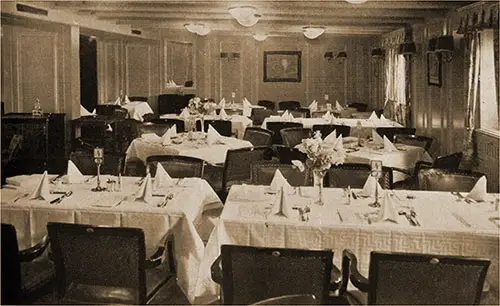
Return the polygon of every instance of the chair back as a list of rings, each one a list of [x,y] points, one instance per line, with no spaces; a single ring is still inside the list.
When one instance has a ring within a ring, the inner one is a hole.
[[[251,175],[251,183],[254,185],[270,185],[272,181],[277,170],[279,170],[291,186],[312,186],[312,177],[310,171],[304,170],[302,173],[296,166],[289,164],[283,164],[269,161],[262,161],[260,162],[254,162],[251,167],[252,170]]]
[[[149,156],[146,160],[147,167],[149,167],[151,175],[152,176],[156,175],[157,163],[161,163],[163,167],[169,175],[173,178],[196,177],[202,177],[205,163],[205,161],[201,159],[189,156],[175,155],[155,155]]]
[[[371,166],[367,164],[346,163],[335,166],[332,166],[328,171],[327,181],[328,181],[330,187],[341,188],[345,188],[349,186],[352,188],[363,188],[366,181],[371,174]],[[379,180],[381,187],[385,189],[392,189],[393,181],[393,172],[391,168],[387,167],[382,167],[382,176]]]
[[[278,106],[279,110],[296,110],[301,108],[301,103],[297,101],[282,101],[278,103]]]
[[[122,108],[118,108],[114,109],[113,114],[109,117],[116,119],[124,119],[128,117],[128,110],[124,108],[120,107]]]
[[[248,141],[252,143],[253,146],[269,146],[269,148],[272,144],[272,137],[274,133],[272,131],[265,129],[257,127],[247,127],[244,134],[243,139]]]
[[[256,108],[252,108],[251,113],[252,124],[255,126],[259,126],[263,123],[265,118],[269,117],[272,115],[274,115],[275,111],[271,109],[264,109]]]
[[[23,140],[23,136],[19,134],[14,134],[9,143],[7,150],[7,158],[6,162],[12,161],[15,156],[19,151],[21,149]]]
[[[421,305],[434,305],[455,304],[468,305],[479,304],[481,294],[490,260],[485,259],[425,254],[398,253],[376,252],[372,251],[370,257],[369,280],[371,289],[368,293],[368,304],[391,304],[402,305],[406,304]]]
[[[298,108],[300,109],[289,110],[289,113],[295,118],[309,118],[311,117],[311,113],[309,109],[307,108]]]
[[[279,146],[276,146],[276,151],[281,164],[291,164],[292,159],[293,160],[298,160],[304,163],[307,159],[307,154],[299,151],[297,148],[289,147],[281,145],[277,145]]]
[[[184,86],[185,87],[193,87],[194,83],[192,80],[187,80],[189,81],[185,81]]]
[[[285,248],[271,248],[230,245],[221,245],[222,284],[222,298],[224,304],[251,304],[268,298],[285,295],[309,293],[317,297],[319,304],[325,304],[328,296],[332,268],[333,250],[309,250]]]
[[[425,136],[410,135],[400,134],[396,134],[394,137],[394,143],[399,143],[408,145],[421,147],[425,149],[425,151],[429,151],[433,141],[433,138]]]
[[[476,183],[484,174],[482,173],[456,169],[456,170],[432,168],[422,168],[417,172],[418,187],[420,190],[435,191],[464,192],[469,192],[474,187]]]
[[[56,277],[58,296],[69,300],[73,297],[81,297],[94,296],[98,291],[102,302],[113,303],[127,301],[132,304],[144,303],[146,299],[145,254],[145,240],[143,231],[137,228],[115,227],[101,227],[82,224],[73,224],[49,222],[47,227],[50,240],[53,260],[56,268]],[[92,304],[97,302],[90,300]]]
[[[395,127],[378,127],[380,128],[376,128],[376,131],[381,137],[386,136],[392,143],[394,140],[394,136],[398,134],[409,135],[415,135],[416,130],[415,128]]]
[[[251,179],[251,164],[257,161],[268,160],[272,157],[272,150],[268,147],[252,147],[250,148],[231,149],[227,151],[223,172],[222,189],[226,191],[234,184],[250,183]]]
[[[110,117],[114,115],[116,109],[120,109],[121,107],[120,105],[108,104],[97,104],[95,109],[97,115],[101,115],[103,116]]]
[[[350,126],[343,125],[327,124],[317,124],[312,127],[313,132],[318,131],[320,131],[321,135],[323,139],[329,135],[334,130],[336,131],[337,137],[341,135],[344,137],[346,137],[350,136]]]
[[[157,114],[151,113],[147,113],[143,115],[142,114],[143,122],[150,122],[156,119],[159,119],[159,115]]]
[[[442,156],[437,157],[433,163],[433,167],[435,168],[448,169],[458,169],[459,166],[463,156],[463,152],[457,152],[448,155]]]
[[[357,112],[366,112],[368,107],[368,105],[364,103],[352,103],[348,105],[349,107],[356,108]]]
[[[16,230],[14,226],[10,224],[1,223],[1,288],[1,304],[14,304],[21,292],[21,264],[19,254],[19,249],[17,239]]]
[[[259,100],[257,104],[257,105],[262,106],[269,110],[276,110],[276,103],[272,101],[268,100]]]
[[[280,131],[283,129],[287,128],[298,127],[302,128],[304,124],[297,122],[283,122],[277,121],[275,122],[267,122],[266,127],[267,129],[272,131],[274,132],[273,139],[273,144],[279,145],[283,144],[283,143]]]
[[[251,305],[315,305],[318,303],[316,297],[312,294],[295,294],[293,295],[287,295],[275,297],[260,301],[255,303]]]
[[[207,132],[208,130],[209,125],[210,125],[222,136],[232,137],[232,122],[229,120],[204,120],[204,131]],[[196,127],[198,131],[201,131],[201,121],[197,121],[196,123]]]
[[[94,161],[94,157],[93,152],[83,151],[75,151],[70,153],[69,159],[73,162],[83,175],[97,175],[97,166]],[[104,160],[100,170],[100,174],[118,175],[122,171],[123,165],[123,156],[110,153],[106,152],[104,155]]]
[[[178,96],[177,94],[162,94],[158,96],[158,114],[180,114],[177,111],[176,105],[176,101]]]
[[[90,147],[94,147],[98,146],[100,147],[104,147],[106,143],[111,137],[108,132],[109,127],[107,121],[102,118],[92,118],[84,119],[80,118],[79,122],[80,126],[80,140],[86,144]]]
[[[296,127],[294,128],[289,128],[281,129],[280,132],[282,140],[284,145],[288,147],[294,147],[302,142],[303,139],[309,138],[313,135],[311,129],[307,128],[300,127]]]
[[[138,126],[142,124],[140,121],[133,119],[124,119],[114,123],[115,139],[115,143],[118,149],[117,152],[125,153],[125,152],[132,141],[139,136],[139,131]]]
[[[182,133],[185,132],[185,121],[181,119],[170,118],[160,119],[162,118],[157,118],[150,121],[154,124],[164,124],[169,126],[169,128],[173,126],[174,125],[176,125],[176,129],[178,133]]]
[[[171,123],[168,123],[162,120],[163,121],[159,121],[153,120],[156,122],[142,122],[142,123],[138,125],[138,131],[139,131],[138,135],[139,137],[143,134],[150,133],[154,133],[161,137],[172,125]]]
[[[131,159],[126,161],[124,167],[123,174],[124,176],[141,177],[145,177],[147,173],[146,168],[142,160],[141,160],[137,158],[135,159]]]
[[[143,102],[148,102],[148,98],[147,97],[139,96],[133,96],[129,97],[129,99],[131,102],[140,102],[138,101]]]

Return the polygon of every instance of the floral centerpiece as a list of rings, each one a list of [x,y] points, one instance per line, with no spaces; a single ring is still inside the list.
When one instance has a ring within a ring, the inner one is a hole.
[[[337,142],[342,140],[339,137],[336,142],[332,144],[333,143],[324,142],[319,131],[316,131],[312,138],[303,139],[301,143],[296,146],[299,151],[307,155],[307,159],[305,162],[305,166],[301,161],[295,160],[291,162],[298,167],[300,171],[304,171],[306,167],[313,173],[314,181],[314,186],[318,188],[319,196],[316,204],[323,205],[322,198],[322,190],[324,177],[332,165],[337,165],[342,164],[345,160],[345,152],[342,145]]]
[[[202,100],[198,97],[194,97],[189,100],[188,105],[188,109],[191,115],[198,116],[200,116],[199,117],[201,121],[202,132],[204,129],[204,116],[207,115],[211,114],[215,114],[215,112],[217,105],[213,99],[204,99]]]

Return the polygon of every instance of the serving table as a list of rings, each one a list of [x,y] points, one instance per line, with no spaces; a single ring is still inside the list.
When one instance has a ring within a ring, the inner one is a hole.
[[[57,204],[51,204],[45,200],[29,200],[28,195],[37,185],[42,175],[24,175],[7,179],[9,184],[1,189],[1,222],[13,224],[16,228],[20,249],[30,247],[39,241],[47,232],[46,228],[47,222],[61,222],[122,227],[133,227],[144,230],[147,256],[151,256],[159,245],[171,232],[174,237],[178,284],[184,289],[190,285],[190,275],[197,271],[204,252],[204,245],[196,226],[202,222],[202,212],[223,207],[220,199],[207,182],[199,178],[186,178],[178,180],[173,186],[153,191],[153,197],[152,203],[136,202],[134,193],[139,189],[139,177],[123,177],[121,192],[92,192],[91,190],[96,184],[96,177],[89,177],[88,182],[79,184],[62,184],[60,190],[73,192]],[[171,195],[172,199],[165,202],[165,195]],[[56,190],[56,185],[50,184],[50,191]],[[108,176],[102,176],[100,180],[105,182]],[[62,194],[50,194],[56,199]],[[166,204],[162,207],[157,206],[162,203]]]
[[[154,113],[148,102],[136,101],[132,101],[121,106],[124,108],[128,110],[129,118],[134,119],[140,121],[144,121],[143,116],[146,114],[150,113]]]
[[[351,249],[358,258],[358,265],[361,273],[367,276],[371,251],[413,252],[446,255],[473,256],[491,259],[491,263],[487,276],[487,287],[498,292],[499,250],[499,219],[493,203],[500,195],[488,193],[486,201],[468,204],[464,201],[457,201],[458,197],[448,192],[392,190],[386,191],[396,204],[394,206],[398,212],[404,209],[413,209],[420,226],[413,226],[403,215],[398,215],[395,221],[376,221],[378,209],[368,206],[374,199],[360,197],[360,190],[353,189],[358,195],[357,200],[351,199],[349,205],[343,189],[327,188],[323,190],[324,207],[313,204],[318,191],[312,187],[298,187],[288,198],[288,205],[297,208],[311,207],[307,221],[301,221],[298,209],[293,209],[290,217],[271,214],[272,204],[276,205],[279,195],[266,193],[270,187],[266,186],[235,185],[231,188],[218,224],[209,239],[197,277],[196,286],[189,289],[187,295],[190,301],[198,304],[214,301],[219,293],[218,285],[211,280],[210,266],[220,253],[220,246],[224,244],[249,245],[249,246],[318,249],[332,249],[334,253],[334,264],[341,268],[341,254],[344,249]]]
[[[177,139],[168,145],[164,145],[158,142],[151,142],[143,138],[137,138],[133,140],[126,152],[126,160],[139,159],[146,163],[147,157],[155,155],[181,155],[194,157],[202,159],[213,165],[225,163],[226,154],[229,149],[236,149],[254,146],[250,143],[251,142],[231,137],[220,136],[220,142],[210,145],[208,144],[204,133],[198,132],[193,132],[193,139],[189,139],[189,133],[179,133]]]

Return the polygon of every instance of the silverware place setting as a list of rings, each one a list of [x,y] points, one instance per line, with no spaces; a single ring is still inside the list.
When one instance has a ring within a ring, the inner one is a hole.
[[[59,197],[51,201],[50,200],[50,204],[56,204],[56,205],[62,202],[62,200],[72,195],[73,193],[72,191],[68,191],[66,192]]]
[[[173,199],[174,198],[174,194],[173,193],[169,193],[169,194],[165,196],[164,200],[159,204],[158,203],[157,207],[162,208],[164,208],[168,203],[168,201]]]

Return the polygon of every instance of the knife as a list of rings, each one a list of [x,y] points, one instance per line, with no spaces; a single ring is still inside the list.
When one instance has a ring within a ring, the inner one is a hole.
[[[65,198],[71,196],[73,192],[71,191],[69,191],[67,192],[61,196],[51,201],[50,200],[50,204],[58,204]]]

